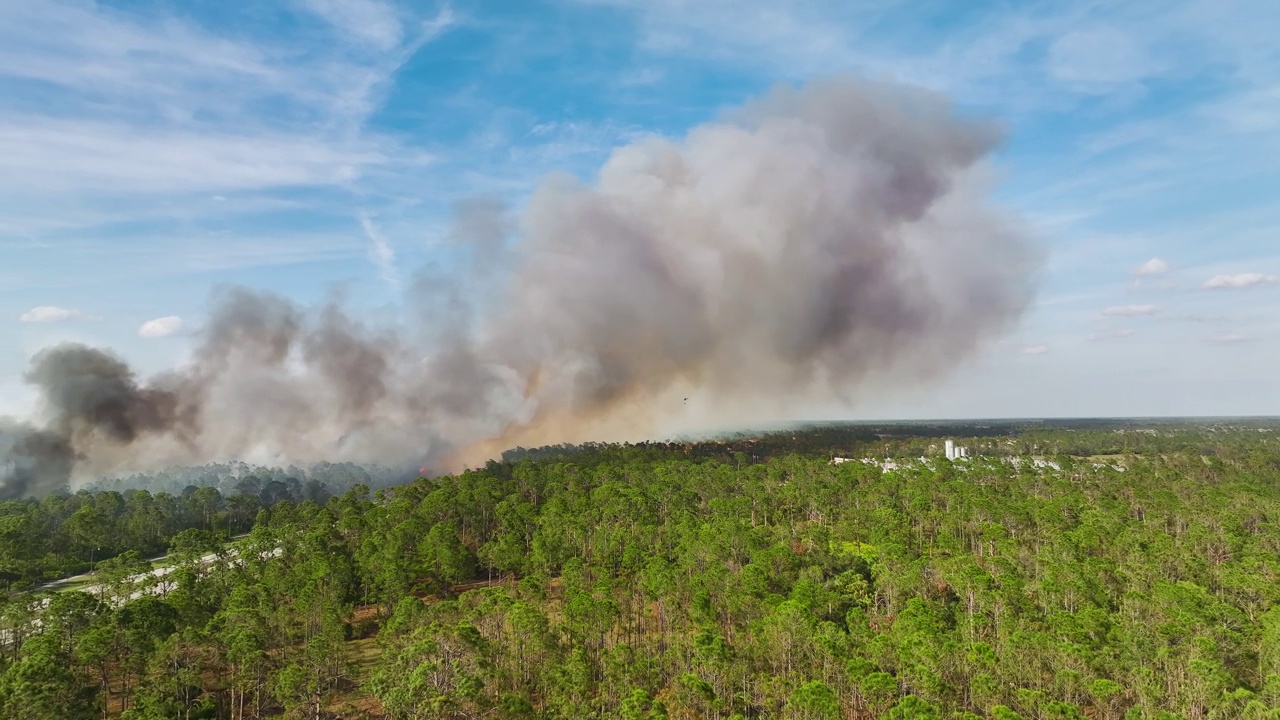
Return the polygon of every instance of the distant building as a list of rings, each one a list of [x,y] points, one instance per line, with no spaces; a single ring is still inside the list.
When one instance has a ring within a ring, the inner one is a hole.
[[[900,465],[893,460],[887,459],[881,461],[874,458],[863,458],[859,459],[851,458],[835,457],[831,460],[833,464],[840,464],[846,462],[852,462],[856,461],[872,465],[878,465],[882,470],[886,471],[899,469]]]
[[[967,458],[969,455],[967,447],[956,446],[952,440],[945,440],[945,454],[947,459],[953,461],[962,458]]]

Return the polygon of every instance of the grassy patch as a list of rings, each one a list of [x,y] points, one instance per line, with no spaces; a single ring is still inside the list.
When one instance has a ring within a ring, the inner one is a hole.
[[[346,645],[353,667],[352,680],[358,684],[364,684],[370,679],[377,661],[381,654],[381,648],[377,645],[376,636],[348,641]]]

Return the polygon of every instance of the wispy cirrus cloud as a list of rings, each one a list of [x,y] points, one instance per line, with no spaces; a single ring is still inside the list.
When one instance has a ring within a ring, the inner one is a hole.
[[[1114,27],[1102,25],[1095,27],[1073,30],[1058,37],[1050,46],[1048,56],[1049,73],[1056,79],[1085,92],[1110,92],[1115,85],[1137,82],[1159,72],[1162,68],[1137,38]]]
[[[1095,342],[1132,338],[1137,334],[1135,330],[1128,328],[1116,329],[1095,331],[1087,336],[1088,340]]]
[[[1267,86],[1224,99],[1206,108],[1206,114],[1219,120],[1238,132],[1247,133],[1262,133],[1274,130],[1280,126],[1280,87]]]
[[[352,31],[340,35],[356,45],[305,46],[288,35],[253,38],[225,35],[175,15],[129,13],[65,2],[19,4],[0,15],[0,89],[11,98],[0,114],[0,184],[9,204],[31,217],[51,196],[46,212],[63,214],[78,207],[92,213],[95,201],[130,202],[132,193],[145,193],[136,203],[154,203],[157,195],[179,198],[196,193],[229,193],[350,185],[372,167],[423,165],[429,154],[404,145],[404,140],[366,126],[396,70],[416,49],[453,25],[448,10],[403,33],[393,6],[369,0],[313,0],[318,12]],[[364,48],[375,37],[374,53]]]
[[[1159,307],[1151,304],[1130,304],[1104,308],[1101,312],[1102,315],[1112,317],[1125,317],[1146,316],[1153,315],[1159,312]]]
[[[332,25],[340,32],[380,49],[388,50],[399,45],[403,38],[403,29],[395,6],[376,0],[305,0],[305,6]]]
[[[384,282],[393,287],[399,287],[399,275],[396,266],[396,253],[390,241],[374,221],[367,213],[360,212],[359,219],[362,229],[371,244],[370,255],[377,267]]]
[[[313,216],[353,215],[357,208],[386,202],[398,177],[420,174],[433,160],[429,139],[390,132],[371,123],[402,65],[424,46],[452,28],[458,20],[446,4],[433,13],[374,0],[299,0],[282,10],[313,25],[237,25],[237,7],[206,15],[53,0],[42,3],[20,3],[0,14],[0,116],[0,238],[15,264],[39,268],[56,249],[78,244],[107,263],[145,254],[141,263],[117,268],[120,274],[177,273],[300,261],[332,256],[332,228],[320,228],[309,242],[294,220],[311,209]],[[193,243],[178,239],[203,234],[220,234],[220,241]],[[333,36],[320,43],[315,28],[331,27]]]
[[[742,66],[763,66],[789,77],[849,68],[908,80],[950,91],[976,95],[1017,86],[1021,102],[1062,106],[1064,91],[1085,97],[1163,76],[1182,74],[1189,52],[1228,68],[1253,68],[1274,54],[1267,31],[1276,29],[1264,0],[1242,0],[1237,12],[1224,17],[1209,0],[1176,0],[1170,4],[1143,0],[1128,3],[1018,6],[973,4],[941,21],[912,5],[894,1],[853,4],[822,0],[781,4],[760,0],[710,0],[692,4],[678,0],[575,0],[578,4],[619,9],[637,17],[643,48],[656,55],[706,58]],[[922,43],[920,37],[932,37],[938,42]]]
[[[36,191],[63,194],[98,194],[116,196],[141,193],[169,195],[200,192],[241,191],[271,188],[339,184],[356,179],[363,167],[389,161],[389,155],[374,143],[334,147],[320,138],[296,137],[284,132],[266,131],[253,135],[233,134],[211,130],[160,130],[141,134],[126,125],[79,121],[52,122],[35,118],[11,118],[0,126],[0,188],[11,194],[29,195]]]

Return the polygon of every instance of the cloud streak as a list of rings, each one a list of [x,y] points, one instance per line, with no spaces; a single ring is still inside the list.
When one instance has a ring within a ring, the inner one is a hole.
[[[399,276],[395,261],[396,257],[394,249],[389,240],[368,214],[362,212],[359,216],[359,220],[364,233],[371,243],[370,251],[370,257],[378,269],[383,281],[393,288],[399,286]]]
[[[1049,53],[1049,72],[1056,79],[1089,93],[1110,91],[1115,85],[1139,81],[1159,71],[1159,67],[1135,38],[1113,27],[1100,26],[1067,32],[1052,42]]]
[[[399,137],[369,128],[368,119],[379,105],[395,72],[410,55],[454,24],[449,11],[424,21],[407,13],[402,16],[389,5],[369,0],[313,0],[317,13],[347,29],[323,47],[304,44],[305,36],[234,37],[218,34],[185,17],[129,12],[55,1],[17,5],[0,15],[0,88],[16,99],[0,111],[0,208],[18,233],[35,232],[62,224],[86,224],[150,213],[162,201],[169,214],[214,214],[202,201],[209,193],[234,196],[329,188],[350,189],[374,167],[382,174],[423,167],[430,155]],[[226,202],[216,213],[223,220],[247,204]]]
[[[37,306],[21,314],[18,318],[20,322],[29,323],[49,323],[82,320],[96,320],[98,317],[80,310],[55,306]]]
[[[308,138],[268,132],[251,136],[206,132],[156,130],[142,135],[130,126],[79,121],[53,122],[44,119],[11,119],[0,127],[0,166],[5,172],[0,187],[10,194],[29,195],[34,191],[73,194],[91,193],[112,196],[138,193],[171,195],[184,193],[238,191],[319,185],[337,185],[357,179],[363,167],[389,162],[389,156],[374,144],[334,146],[320,138]]]
[[[1095,342],[1111,340],[1127,339],[1136,336],[1136,330],[1126,328],[1124,329],[1105,330],[1093,332],[1089,334],[1088,339]]]
[[[1255,272],[1234,274],[1222,274],[1216,275],[1205,281],[1203,288],[1210,290],[1241,289],[1263,286],[1272,286],[1280,283],[1280,278],[1273,276]]]
[[[375,0],[305,0],[306,7],[331,24],[338,31],[382,50],[389,50],[399,45],[403,37],[403,29],[394,6]]]
[[[1105,316],[1114,317],[1123,317],[1146,316],[1153,315],[1159,312],[1159,308],[1151,304],[1129,304],[1131,305],[1114,306],[1108,307],[1102,310],[1101,314]]]

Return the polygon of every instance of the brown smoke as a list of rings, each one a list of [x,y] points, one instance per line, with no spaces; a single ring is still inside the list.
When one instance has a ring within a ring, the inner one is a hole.
[[[820,396],[854,400],[867,383],[915,382],[943,371],[1018,320],[1032,298],[1038,253],[1015,222],[988,203],[983,166],[999,136],[990,124],[959,117],[942,98],[910,88],[843,79],[776,91],[678,140],[651,138],[617,149],[589,187],[567,177],[550,177],[515,221],[491,200],[460,205],[451,238],[468,258],[421,272],[410,297],[412,328],[370,328],[331,305],[312,313],[275,296],[234,289],[220,295],[189,368],[141,387],[126,366],[106,353],[82,347],[57,347],[38,356],[29,379],[38,384],[51,414],[46,429],[0,427],[0,459],[14,467],[6,494],[31,493],[41,472],[59,475],[72,463],[56,461],[59,440],[82,471],[103,472],[154,464],[238,458],[255,461],[432,459],[441,468],[482,459],[510,445],[638,437],[666,431],[694,405],[700,422],[713,427],[766,419]]]

